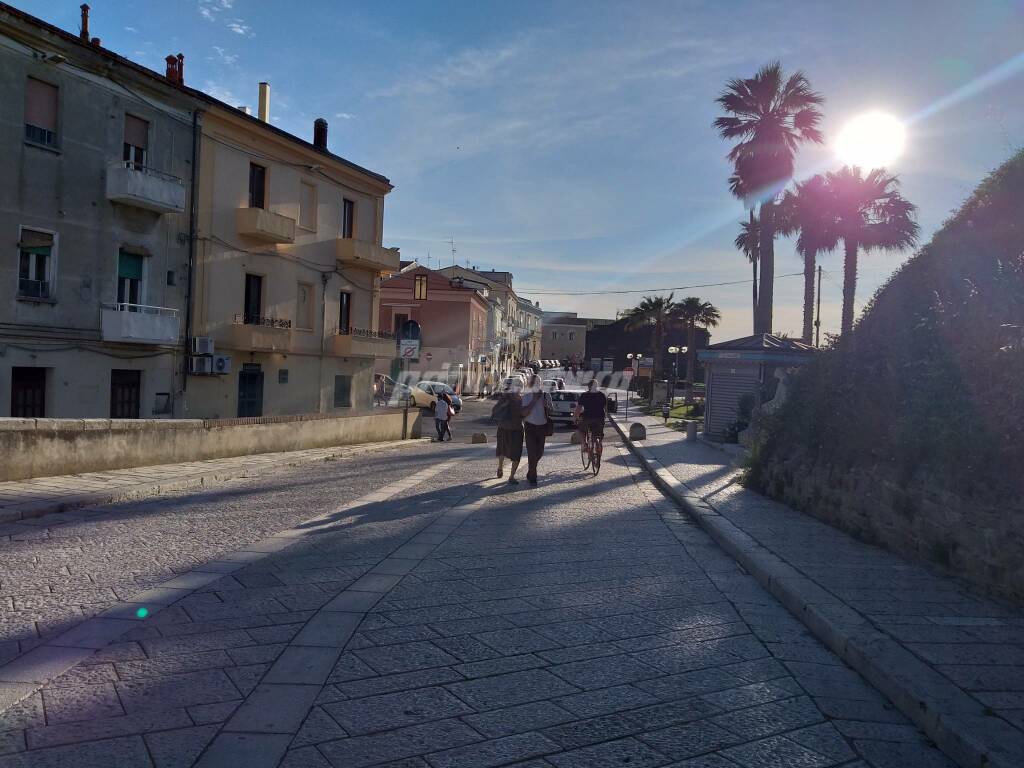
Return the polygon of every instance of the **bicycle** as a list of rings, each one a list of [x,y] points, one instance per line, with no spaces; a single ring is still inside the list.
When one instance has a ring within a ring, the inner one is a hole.
[[[598,432],[597,432],[587,425],[580,443],[581,447],[581,458],[584,470],[590,469],[595,477],[599,473],[603,448],[603,439]]]

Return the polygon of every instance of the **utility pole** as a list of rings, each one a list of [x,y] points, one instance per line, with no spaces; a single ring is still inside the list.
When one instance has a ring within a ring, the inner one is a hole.
[[[448,242],[450,246],[452,258],[452,263],[453,267],[457,266],[456,261],[456,250],[454,238],[453,236],[449,238]]]
[[[818,271],[817,292],[817,308],[815,324],[815,347],[820,347],[820,323],[821,290],[822,268],[819,263],[817,270]]]

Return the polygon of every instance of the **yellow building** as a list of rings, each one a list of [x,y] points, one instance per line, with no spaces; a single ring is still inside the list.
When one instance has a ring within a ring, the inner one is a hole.
[[[308,413],[340,413],[371,408],[374,360],[394,357],[394,339],[378,332],[380,275],[399,271],[399,250],[382,247],[384,197],[392,188],[388,179],[334,155],[327,149],[327,123],[320,119],[313,125],[314,141],[310,144],[269,124],[269,86],[260,83],[259,117],[219,103],[208,104],[202,115],[194,292],[188,334],[193,339],[183,415],[187,417],[240,417]]]

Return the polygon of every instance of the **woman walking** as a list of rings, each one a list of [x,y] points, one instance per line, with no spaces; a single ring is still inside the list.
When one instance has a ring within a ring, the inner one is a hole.
[[[509,460],[511,465],[508,483],[512,485],[518,484],[515,475],[521,460],[524,440],[521,397],[514,387],[502,392],[492,411],[492,416],[498,421],[496,454],[498,459],[497,477],[502,479],[505,460]]]
[[[538,481],[537,468],[544,451],[546,437],[550,435],[551,424],[549,420],[549,414],[553,409],[551,395],[541,390],[539,377],[535,373],[529,377],[527,393],[522,398],[522,411],[525,431],[524,435],[528,457],[527,481],[535,487]]]
[[[444,432],[447,436],[450,442],[453,438],[451,428],[451,422],[454,416],[455,412],[454,404],[450,395],[446,392],[442,392],[441,397],[447,405],[447,415],[444,424]]]
[[[434,406],[435,424],[438,442],[443,442],[445,433],[448,428],[447,424],[451,408],[443,393],[436,401]]]

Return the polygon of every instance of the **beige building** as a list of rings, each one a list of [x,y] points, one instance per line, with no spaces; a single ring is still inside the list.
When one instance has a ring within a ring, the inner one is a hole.
[[[544,312],[541,348],[541,356],[545,359],[553,359],[565,363],[580,365],[584,362],[586,346],[588,324],[586,319],[578,318],[575,313]]]
[[[185,397],[186,416],[223,417],[335,412],[371,408],[374,362],[395,356],[393,336],[378,331],[380,276],[399,269],[399,251],[382,247],[384,196],[393,188],[385,177],[354,165],[327,150],[327,122],[316,120],[312,144],[269,125],[269,87],[260,83],[259,117],[217,103],[203,115],[199,191],[199,213],[193,326],[192,372]],[[206,355],[204,338],[212,341],[214,355]]]

